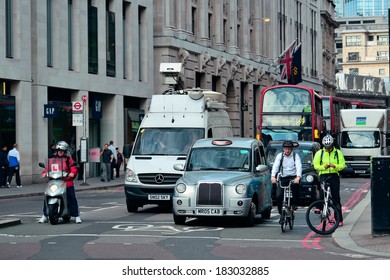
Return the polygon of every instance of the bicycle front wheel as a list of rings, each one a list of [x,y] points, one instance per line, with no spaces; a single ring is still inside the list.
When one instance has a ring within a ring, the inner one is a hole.
[[[287,215],[286,210],[282,210],[281,215],[280,221],[281,227],[282,232],[285,232],[287,227]]]
[[[327,235],[333,233],[337,228],[339,224],[340,218],[339,212],[337,211],[335,206],[329,201],[326,213],[324,210],[325,205],[323,200],[319,200],[312,203],[308,208],[306,212],[306,221],[311,230],[319,234],[323,235]]]
[[[290,227],[288,228],[293,229],[294,225],[295,215],[294,211],[291,211],[291,218],[290,216],[288,220],[289,226]]]

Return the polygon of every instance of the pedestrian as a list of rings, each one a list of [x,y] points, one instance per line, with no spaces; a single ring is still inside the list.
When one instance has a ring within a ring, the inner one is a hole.
[[[317,151],[314,157],[313,162],[314,167],[318,172],[320,176],[320,181],[322,182],[326,180],[330,183],[331,196],[336,208],[340,215],[340,219],[339,226],[343,226],[343,220],[341,203],[340,190],[340,177],[339,172],[343,170],[346,166],[344,157],[341,151],[334,146],[334,141],[332,136],[328,134],[324,136],[322,141],[323,147],[321,150]],[[323,193],[321,193],[321,197],[323,197]]]
[[[108,147],[108,144],[106,143],[103,148],[101,152],[100,151],[100,156],[102,157],[101,176],[101,180],[103,183],[107,179],[108,183],[110,181],[111,177],[111,164],[114,158],[114,156],[112,152]]]
[[[119,176],[119,172],[121,165],[122,164],[124,160],[123,158],[123,154],[120,152],[119,147],[116,147],[117,162],[116,165],[115,170],[116,168],[116,175],[117,179]]]
[[[6,145],[3,144],[1,147],[0,154],[0,184],[1,188],[5,188],[7,183],[7,178],[8,164],[7,153],[8,149]]]
[[[58,158],[62,162],[61,166],[62,171],[66,171],[69,175],[69,180],[67,177],[66,184],[66,190],[68,205],[70,211],[70,215],[75,218],[76,223],[82,223],[80,216],[77,198],[75,193],[74,180],[77,174],[78,170],[77,166],[73,165],[74,161],[70,155],[69,146],[65,141],[59,141],[56,145],[56,155],[48,161],[48,167],[49,171],[51,168],[50,166],[51,162],[58,162]],[[40,223],[47,223],[48,221],[47,206],[45,201],[43,207],[43,216],[37,221]],[[42,177],[46,177],[47,169],[42,172]]]
[[[55,149],[56,145],[57,144],[53,143],[49,146],[48,153],[48,158],[52,158],[56,155],[56,151]]]
[[[7,186],[9,189],[11,184],[13,175],[15,174],[17,188],[21,188],[22,186],[20,176],[20,155],[18,149],[17,151],[18,146],[19,145],[15,143],[12,150],[10,150],[7,156],[7,159],[9,164],[8,173]]]
[[[287,140],[282,143],[283,151],[276,156],[272,169],[271,176],[271,180],[272,184],[276,184],[277,182],[276,178],[279,172],[280,174],[280,182],[282,186],[287,186],[292,179],[294,181],[291,185],[292,195],[291,204],[294,209],[297,209],[299,193],[300,182],[302,174],[302,165],[300,157],[297,153],[293,152],[294,142]],[[281,214],[282,203],[283,197],[283,189],[278,185],[276,185],[276,198],[277,206],[279,214]]]
[[[114,156],[112,162],[111,160],[110,171],[111,171],[110,176],[111,176],[110,179],[112,180],[114,179],[113,175],[114,177],[114,169],[116,169],[117,155],[116,150],[113,144],[115,143],[111,140],[109,143],[108,149],[111,150],[111,151],[113,155]]]

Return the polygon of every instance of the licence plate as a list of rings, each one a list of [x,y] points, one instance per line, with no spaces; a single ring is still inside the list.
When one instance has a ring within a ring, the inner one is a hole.
[[[148,195],[148,200],[170,200],[170,195],[163,195],[151,194],[153,195]]]
[[[361,174],[365,174],[367,172],[364,170],[355,170],[355,173]]]
[[[196,212],[198,215],[203,215],[218,216],[222,215],[222,209],[214,208],[198,208],[197,207]]]

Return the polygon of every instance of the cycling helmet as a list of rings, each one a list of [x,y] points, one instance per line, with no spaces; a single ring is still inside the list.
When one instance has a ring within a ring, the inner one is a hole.
[[[287,147],[292,148],[294,146],[292,141],[288,140],[287,140],[283,142],[282,147]]]
[[[69,145],[64,141],[59,141],[56,145],[55,149],[57,150],[61,150],[66,152],[69,148]]]
[[[333,142],[333,137],[331,135],[327,135],[322,139],[322,143],[325,148],[329,148],[333,147],[334,141]]]

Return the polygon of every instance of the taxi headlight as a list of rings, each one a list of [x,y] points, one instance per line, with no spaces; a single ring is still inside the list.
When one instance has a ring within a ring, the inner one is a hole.
[[[180,193],[184,193],[186,190],[186,185],[182,183],[178,183],[180,184],[176,185],[176,187],[175,187],[177,192]]]
[[[247,189],[247,188],[246,186],[242,184],[238,184],[235,189],[237,194],[241,194],[240,195],[245,193]]]
[[[314,176],[313,175],[309,175],[306,177],[306,181],[310,183],[312,183],[314,180]]]

